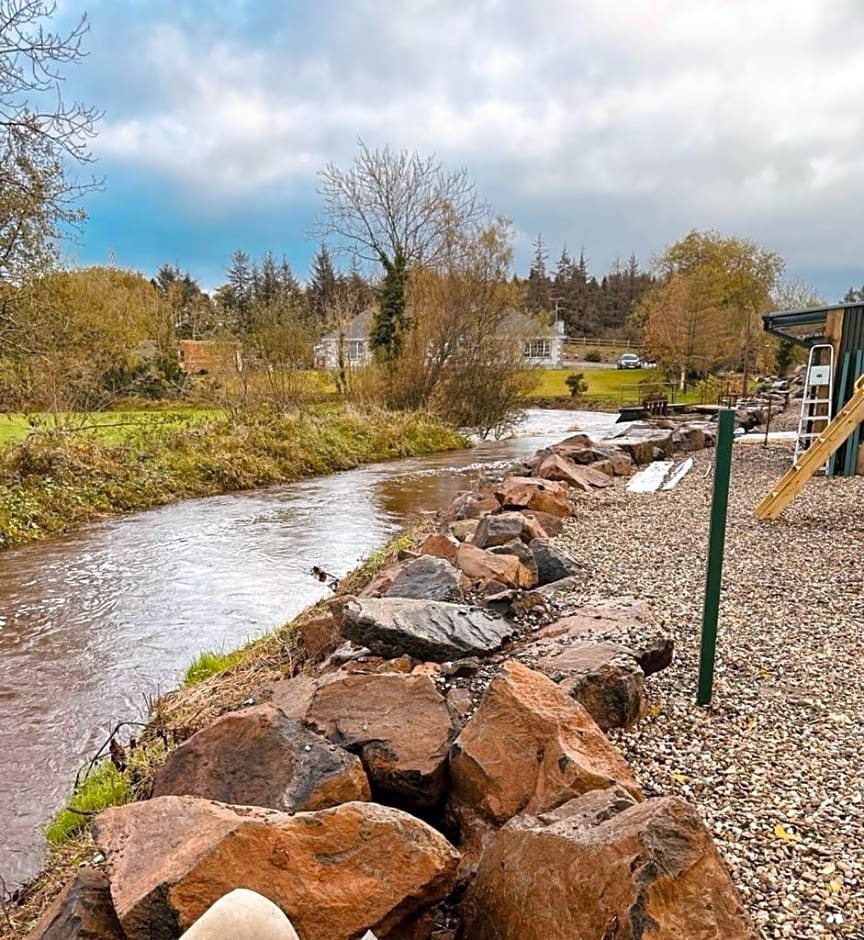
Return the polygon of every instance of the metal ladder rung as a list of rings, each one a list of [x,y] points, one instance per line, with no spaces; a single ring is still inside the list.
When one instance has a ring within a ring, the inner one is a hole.
[[[815,398],[813,399],[802,399],[802,404],[829,404],[831,399],[823,398]]]

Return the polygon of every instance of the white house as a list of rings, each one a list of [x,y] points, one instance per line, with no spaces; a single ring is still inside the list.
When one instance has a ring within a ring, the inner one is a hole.
[[[503,322],[500,329],[504,332],[524,336],[524,357],[526,364],[548,368],[556,368],[561,366],[564,340],[564,322],[559,320],[552,323],[544,322],[542,318],[511,311]],[[338,367],[340,341],[343,345],[345,363],[350,367],[357,367],[370,363],[372,358],[369,336],[375,311],[370,309],[359,314],[348,323],[344,329],[337,329],[324,336],[315,348],[315,366],[320,369],[333,369]]]

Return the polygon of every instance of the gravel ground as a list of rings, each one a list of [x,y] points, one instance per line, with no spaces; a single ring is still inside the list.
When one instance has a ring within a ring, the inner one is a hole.
[[[790,464],[790,448],[737,445],[734,457],[713,705],[702,709],[695,704],[713,451],[698,454],[695,468],[675,490],[651,495],[627,494],[621,486],[580,502],[577,516],[560,540],[595,573],[591,593],[636,595],[649,601],[657,619],[676,636],[674,665],[648,680],[651,711],[635,730],[616,737],[649,795],[678,794],[695,803],[714,834],[763,938],[864,938],[864,556],[864,479],[813,479],[777,522],[756,522],[751,510]]]

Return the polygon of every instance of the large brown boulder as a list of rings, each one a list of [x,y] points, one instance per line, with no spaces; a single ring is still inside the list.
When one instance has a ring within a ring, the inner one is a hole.
[[[219,898],[238,887],[258,892],[282,908],[304,940],[352,940],[371,928],[381,940],[399,935],[401,925],[450,893],[459,856],[455,849],[430,826],[398,810],[369,803],[348,803],[328,810],[293,815],[251,807],[236,807],[192,797],[162,797],[107,810],[94,820],[95,841],[107,859],[113,899],[120,922],[129,940],[173,940],[194,922]]]
[[[562,481],[573,487],[589,493],[596,488],[603,488],[613,485],[612,481],[609,476],[591,467],[576,463],[568,457],[558,453],[552,453],[542,460],[533,472],[534,476],[548,480]]]
[[[27,935],[34,940],[126,940],[112,901],[109,881],[104,871],[87,866],[79,869],[47,910],[43,913],[32,932]]]
[[[433,807],[443,802],[447,781],[447,755],[455,730],[444,699],[429,676],[418,674],[383,673],[379,674],[354,673],[347,675],[335,674],[319,683],[301,720],[306,725],[333,742],[360,756],[370,780],[376,799],[412,810]]]
[[[586,712],[545,676],[515,661],[508,661],[492,680],[478,708],[452,746],[450,763],[451,779],[450,810],[458,822],[471,853],[476,853],[477,842],[488,826],[499,826],[520,812],[541,814],[587,791],[620,785],[640,800],[641,795],[630,768]]]
[[[564,483],[530,477],[513,476],[507,478],[495,489],[495,496],[503,509],[527,509],[549,514],[561,518],[568,518],[572,513],[568,493],[568,486]]]
[[[507,588],[524,589],[532,587],[536,582],[536,575],[520,561],[518,556],[510,554],[498,554],[492,551],[487,551],[469,543],[464,543],[458,547],[455,563],[469,580],[482,586],[495,582]]]
[[[175,749],[155,777],[153,796],[192,795],[227,803],[262,806],[291,812],[322,809],[345,802],[369,800],[372,792],[359,758],[328,742],[289,718],[270,702],[222,716]]]
[[[574,611],[539,630],[535,635],[535,643],[550,649],[585,640],[609,642],[634,658],[647,676],[665,668],[671,663],[674,651],[673,637],[657,625],[646,602],[630,597],[613,598],[589,598]]]
[[[475,940],[522,940],[534,936],[546,940],[749,940],[754,936],[736,890],[709,833],[692,806],[677,798],[663,798],[630,805],[614,790],[578,799],[543,818],[518,817],[501,830],[483,856],[476,877],[462,904],[467,936]]]

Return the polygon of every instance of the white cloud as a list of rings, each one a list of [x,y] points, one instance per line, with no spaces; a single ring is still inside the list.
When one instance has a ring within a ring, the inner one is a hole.
[[[410,2],[399,5],[359,2],[321,9],[320,40],[299,52],[228,37],[210,42],[167,22],[151,33],[139,65],[162,91],[159,107],[110,117],[97,144],[102,156],[143,165],[218,199],[246,199],[251,194],[314,189],[314,171],[328,161],[348,162],[356,139],[435,151],[447,162],[466,164],[481,185],[492,189],[501,209],[531,227],[553,228],[570,207],[583,228],[612,242],[601,218],[584,216],[611,200],[609,213],[620,227],[628,200],[642,217],[634,222],[633,233],[644,232],[647,212],[657,220],[656,247],[694,224],[759,235],[782,251],[786,224],[812,225],[820,239],[786,239],[791,246],[829,264],[860,264],[854,226],[864,204],[864,118],[861,95],[864,72],[864,24],[855,0],[656,0],[594,0],[524,3],[514,0]],[[836,236],[826,244],[824,234],[836,218]]]

